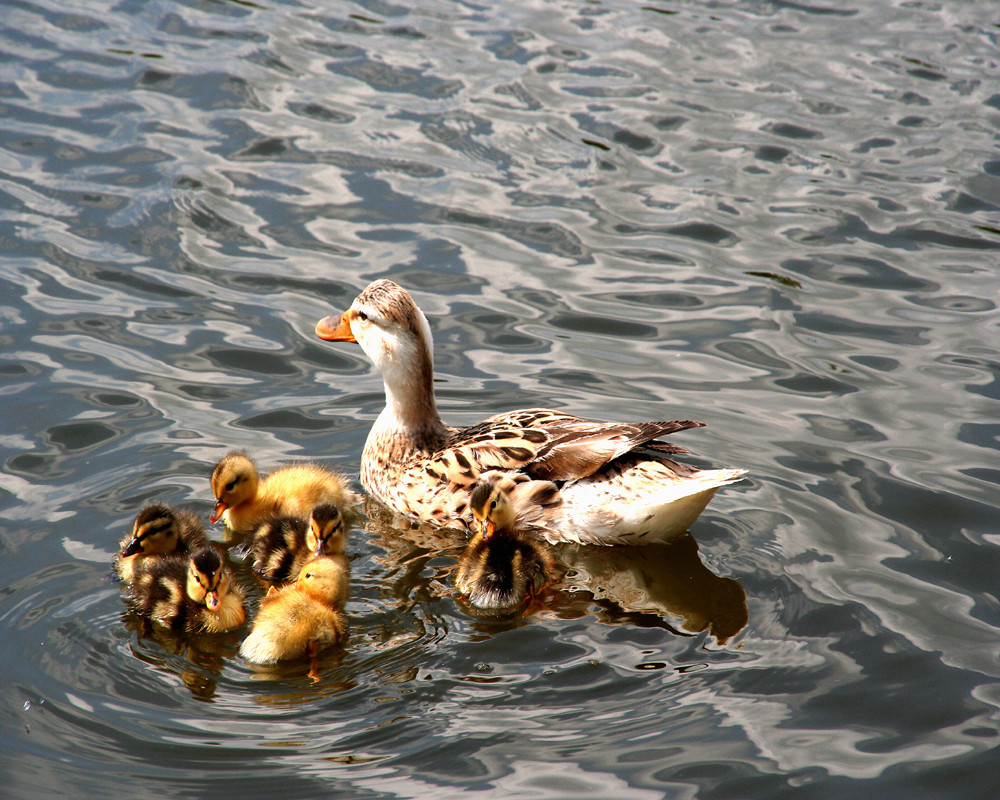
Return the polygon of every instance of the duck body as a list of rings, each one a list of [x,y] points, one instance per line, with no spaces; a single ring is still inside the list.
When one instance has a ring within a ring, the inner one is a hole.
[[[284,583],[295,578],[310,559],[322,555],[343,555],[347,534],[347,528],[344,516],[335,505],[323,504],[314,508],[308,519],[296,517],[281,517],[264,520],[254,532],[251,545],[254,571],[263,579],[271,583]]]
[[[211,547],[202,547],[189,556],[172,555],[157,559],[148,559],[138,564],[128,594],[128,601],[133,610],[153,623],[179,633],[216,633],[230,630],[243,624],[246,619],[242,592],[234,582],[220,555]]]
[[[546,541],[603,544],[638,544],[669,540],[685,532],[720,487],[740,479],[744,469],[696,470],[669,457],[688,451],[661,440],[665,435],[704,425],[690,420],[625,423],[596,422],[554,410],[540,408],[501,413],[465,430],[446,426],[437,412],[433,389],[433,364],[429,323],[407,292],[390,280],[372,282],[343,314],[325,318],[316,325],[316,335],[329,341],[357,341],[382,374],[387,404],[374,423],[362,453],[360,478],[365,490],[398,513],[439,526],[472,526],[467,502],[469,488],[487,471],[517,472],[531,479],[555,483],[559,491],[545,506],[537,527]]]
[[[551,579],[555,565],[546,545],[537,538],[527,521],[539,506],[531,504],[530,493],[521,493],[519,500],[512,500],[513,477],[492,472],[472,487],[469,502],[476,529],[460,559],[455,581],[456,587],[469,603],[483,610],[502,611],[517,608],[526,600],[536,596]]]
[[[241,645],[240,655],[249,661],[259,664],[271,664],[308,655],[313,657],[320,650],[342,641],[347,636],[347,625],[342,610],[347,595],[348,571],[346,560],[341,556],[321,556],[311,560],[302,568],[295,582],[270,592],[263,598],[251,631]]]
[[[244,451],[233,451],[220,460],[214,468],[211,480],[212,489],[216,504],[210,519],[214,523],[221,518],[229,529],[237,533],[249,533],[264,520],[285,516],[307,518],[315,506],[323,504],[332,504],[345,511],[357,504],[358,498],[341,474],[316,464],[296,464],[282,467],[261,478],[254,463]]]
[[[156,559],[174,555],[188,556],[195,550],[207,546],[208,542],[201,523],[196,515],[186,510],[174,509],[163,503],[155,503],[146,506],[138,513],[130,532],[121,540],[121,547],[115,558],[114,567],[121,580],[131,583],[138,564],[148,559]]]

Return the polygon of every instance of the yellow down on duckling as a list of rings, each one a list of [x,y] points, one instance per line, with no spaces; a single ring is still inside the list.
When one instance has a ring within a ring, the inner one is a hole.
[[[289,516],[306,518],[318,504],[331,504],[336,506],[344,513],[358,502],[358,497],[349,487],[346,477],[335,471],[315,464],[293,464],[275,470],[262,479],[252,459],[244,451],[232,451],[216,464],[211,479],[212,491],[216,501],[210,520],[213,524],[222,518],[229,529],[239,533],[248,533],[264,520],[273,517]]]
[[[301,570],[295,582],[269,592],[261,601],[261,606],[250,633],[241,645],[240,654],[249,661],[259,664],[272,664],[279,661],[308,656],[314,657],[319,651],[343,640],[347,634],[347,624],[341,609],[347,597],[348,583],[348,569],[346,559],[341,556],[320,556],[308,562]]]

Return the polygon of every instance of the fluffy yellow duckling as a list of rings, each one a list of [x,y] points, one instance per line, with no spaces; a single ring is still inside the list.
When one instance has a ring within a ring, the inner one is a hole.
[[[228,569],[217,551],[209,547],[202,547],[189,557],[171,556],[158,559],[148,559],[137,565],[134,582],[130,588],[129,602],[136,612],[157,624],[176,632],[197,633],[204,632],[213,633],[227,631],[242,625],[246,619],[242,591],[233,581]]]
[[[291,516],[306,518],[318,504],[333,504],[344,511],[358,503],[358,497],[348,486],[345,478],[335,471],[313,464],[294,464],[277,469],[265,478],[261,479],[254,463],[244,451],[234,451],[222,458],[215,466],[211,479],[211,486],[216,503],[210,519],[213,524],[222,518],[229,529],[239,533],[247,533],[266,519],[274,517]]]
[[[175,554],[186,555],[201,547],[207,546],[207,540],[199,519],[191,512],[173,509],[164,503],[156,503],[144,507],[137,516],[130,532],[122,539],[120,552],[115,556],[115,570],[123,581],[131,582],[138,563],[149,557],[166,556]]]
[[[527,526],[524,519],[535,510],[529,505],[523,505],[524,513],[520,513],[511,492],[515,489],[514,478],[490,473],[487,480],[477,482],[470,493],[469,504],[477,529],[459,561],[459,567],[455,580],[456,586],[468,602],[479,608],[489,610],[508,610],[520,606],[526,599],[535,597],[550,580],[554,569],[554,562],[547,548]],[[553,486],[550,491],[558,490]]]
[[[283,583],[297,576],[306,562],[314,557],[324,555],[342,555],[346,544],[348,529],[344,516],[335,505],[323,504],[314,508],[308,520],[295,517],[282,517],[266,520],[254,532],[251,547],[254,571],[263,579],[272,583]]]
[[[361,458],[361,483],[369,493],[397,513],[441,527],[468,524],[468,492],[484,470],[522,473],[533,479],[553,481],[559,485],[558,501],[549,504],[541,517],[540,534],[550,542],[574,542],[609,545],[663,542],[684,534],[720,487],[741,479],[743,469],[698,470],[671,458],[688,451],[662,440],[664,436],[704,425],[690,420],[643,422],[600,422],[583,419],[557,410],[533,408],[501,413],[463,430],[444,424],[435,402],[431,330],[427,320],[406,290],[389,280],[378,280],[363,290],[346,312],[319,320],[315,332],[323,340],[357,342],[382,375],[387,403],[371,428]]]
[[[260,664],[269,664],[306,655],[314,657],[318,651],[345,639],[347,632],[347,625],[341,609],[346,598],[348,578],[347,562],[343,557],[320,556],[307,563],[300,572],[295,582],[269,592],[261,601],[260,609],[250,633],[241,645],[240,654],[249,661]]]

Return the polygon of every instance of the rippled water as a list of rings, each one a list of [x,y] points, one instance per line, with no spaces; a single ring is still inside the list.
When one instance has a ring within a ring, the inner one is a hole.
[[[0,741],[4,796],[442,797],[464,791],[523,797],[997,797],[1000,706],[998,277],[1000,242],[1000,105],[996,7],[986,3],[474,3],[30,2],[8,1],[0,12],[0,276],[0,442]],[[231,446],[247,447],[265,468],[308,456],[356,474],[362,443],[382,400],[380,380],[358,349],[315,339],[315,320],[346,305],[369,280],[386,275],[410,288],[435,330],[440,409],[456,425],[514,407],[548,405],[601,419],[699,418],[710,427],[679,435],[705,465],[748,467],[749,481],[724,489],[677,545],[637,550],[560,549],[565,577],[535,614],[502,620],[473,614],[455,598],[450,576],[462,541],[446,533],[399,529],[375,506],[352,534],[351,641],[323,656],[318,683],[299,662],[265,673],[237,657],[240,634],[187,640],[151,635],[125,613],[109,560],[138,508],[152,498],[209,512],[209,471]]]

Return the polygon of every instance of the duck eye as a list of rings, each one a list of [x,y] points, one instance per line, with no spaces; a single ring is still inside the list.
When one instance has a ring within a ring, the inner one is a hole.
[[[236,479],[233,480],[226,484],[225,489],[227,492],[231,492],[234,488],[236,484]]]
[[[493,500],[490,506],[491,510],[496,508],[497,506],[497,500]]]
[[[368,317],[367,313],[363,312],[364,311],[360,311],[356,313],[356,318],[363,321],[367,321]]]

